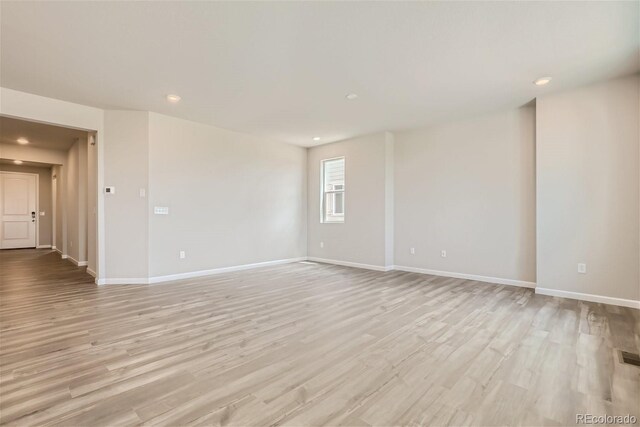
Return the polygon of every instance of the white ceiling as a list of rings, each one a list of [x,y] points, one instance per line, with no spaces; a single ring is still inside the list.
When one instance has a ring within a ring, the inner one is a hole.
[[[317,144],[311,137],[320,136],[323,143],[381,130],[401,130],[527,103],[538,95],[639,71],[640,35],[639,2],[602,2],[49,2],[1,2],[1,86],[98,107],[149,110],[307,146]],[[541,89],[531,83],[536,77],[553,75],[551,84]],[[179,94],[183,101],[173,106],[164,99],[167,93]],[[352,91],[360,96],[356,101],[347,101],[344,96]]]
[[[78,138],[87,139],[87,132],[79,130],[22,120],[6,117],[0,117],[0,143],[5,143],[18,145],[17,139],[23,137],[30,141],[25,147],[34,147],[48,149],[67,151],[75,142]]]

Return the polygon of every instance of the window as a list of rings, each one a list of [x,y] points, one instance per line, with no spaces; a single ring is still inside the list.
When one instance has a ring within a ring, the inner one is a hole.
[[[343,223],[345,212],[345,158],[338,158],[323,160],[321,164],[321,222],[326,223]]]

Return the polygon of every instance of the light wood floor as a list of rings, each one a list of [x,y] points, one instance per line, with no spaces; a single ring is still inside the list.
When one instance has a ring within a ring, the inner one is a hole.
[[[402,272],[383,273],[329,265],[299,263],[156,285],[116,285],[96,287],[89,276],[48,250],[0,251],[0,369],[0,422],[9,424],[86,426],[107,425],[353,425],[574,425],[576,413],[639,415],[640,368],[620,364],[615,350],[639,351],[640,311],[535,295],[526,289]]]

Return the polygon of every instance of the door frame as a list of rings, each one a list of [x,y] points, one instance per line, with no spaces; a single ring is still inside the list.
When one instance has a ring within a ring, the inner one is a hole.
[[[95,266],[96,284],[104,284],[106,277],[106,230],[105,199],[103,191],[105,179],[105,139],[104,115],[106,110],[9,89],[0,86],[0,96],[3,100],[0,104],[0,115],[35,122],[56,125],[90,132],[94,135],[95,155],[95,178],[96,194],[94,199],[96,220],[95,221]]]
[[[29,175],[35,177],[36,197],[36,214],[35,237],[35,248],[38,248],[39,244],[39,227],[40,221],[39,216],[39,200],[40,196],[39,185],[39,175],[34,173],[23,172],[5,171],[0,171],[0,175]],[[0,204],[4,203],[3,199],[0,196]],[[0,225],[2,222],[1,215],[0,217]],[[0,237],[0,245],[2,240]],[[0,233],[2,233],[1,229]],[[1,249],[5,248],[0,248]]]

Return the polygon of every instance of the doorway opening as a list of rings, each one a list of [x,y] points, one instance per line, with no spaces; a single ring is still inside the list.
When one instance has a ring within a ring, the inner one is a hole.
[[[67,259],[79,267],[86,266],[89,274],[96,275],[97,255],[97,152],[95,148],[95,132],[0,116],[0,250],[31,248],[57,251],[63,259]]]

